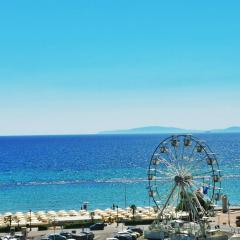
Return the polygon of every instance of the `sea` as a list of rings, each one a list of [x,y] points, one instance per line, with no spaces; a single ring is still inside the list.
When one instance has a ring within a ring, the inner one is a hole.
[[[148,193],[147,171],[151,156],[157,145],[169,135],[159,134],[145,135],[86,135],[52,136],[16,136],[0,137],[0,212],[32,211],[45,210],[80,209],[83,204],[87,203],[89,209],[104,209],[109,208],[114,204],[124,208],[134,204],[138,206],[146,206],[154,204]],[[240,134],[218,134],[208,133],[195,135],[205,141],[217,155],[219,166],[222,171],[222,193],[228,196],[230,205],[240,205]]]

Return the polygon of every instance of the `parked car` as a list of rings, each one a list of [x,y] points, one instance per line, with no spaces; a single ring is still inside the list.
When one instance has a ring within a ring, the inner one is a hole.
[[[130,235],[132,238],[132,240],[136,240],[137,239],[137,235],[135,233],[126,231],[122,231],[117,233],[120,235]]]
[[[72,239],[79,240],[88,240],[88,236],[84,233],[80,233],[78,234],[72,234]]]
[[[143,235],[143,229],[139,227],[134,226],[130,226],[126,229],[133,230],[131,231],[140,233],[140,235]]]
[[[48,238],[51,240],[66,240],[67,238],[66,237],[59,234],[52,234],[48,235]]]
[[[78,234],[73,234],[72,237],[73,239],[78,240],[87,240],[88,239],[86,234],[82,233]]]
[[[105,224],[106,223],[96,223],[94,224],[89,227],[91,231],[92,230],[104,230]]]
[[[94,239],[94,235],[93,232],[87,231],[82,231],[84,232],[80,232],[86,235],[88,240],[93,240]]]
[[[69,232],[60,232],[60,235],[66,237],[68,239],[72,239],[73,238],[73,234]]]
[[[128,234],[118,234],[113,237],[116,238],[119,240],[132,240],[132,236]]]
[[[129,233],[130,233],[130,234],[135,236],[136,238],[140,237],[140,233],[133,231],[129,229],[126,229],[128,230],[124,230]]]

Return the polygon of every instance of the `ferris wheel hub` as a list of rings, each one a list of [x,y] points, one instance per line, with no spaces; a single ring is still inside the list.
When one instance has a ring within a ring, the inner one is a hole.
[[[182,176],[175,176],[175,178],[174,179],[177,184],[183,183],[184,179]]]
[[[179,185],[180,184],[189,183],[192,178],[190,175],[183,176],[179,175],[175,176],[174,179],[175,183]]]

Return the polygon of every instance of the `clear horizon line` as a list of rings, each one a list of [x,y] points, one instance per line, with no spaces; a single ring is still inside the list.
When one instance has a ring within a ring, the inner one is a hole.
[[[138,129],[152,127],[172,128],[182,130],[188,132],[194,131],[196,133],[202,133],[220,130],[224,130],[226,129],[235,127],[240,128],[240,126],[228,126],[223,128],[209,129],[196,130],[194,129],[189,129],[178,127],[170,127],[162,126],[154,125],[156,126],[150,125],[152,126],[138,127],[128,128],[124,129],[110,130],[102,130],[94,132],[80,133],[33,133],[27,134],[29,133],[23,134],[25,133],[21,134],[15,133],[17,134],[0,134],[0,137],[20,137],[27,136],[31,137],[38,136],[70,136],[89,135],[104,135],[104,134],[108,135],[124,134],[134,135],[140,134],[138,135],[149,134],[175,134],[172,132],[168,132],[170,133],[164,132],[165,133],[158,132],[154,133],[115,133],[113,132],[124,131],[129,131],[134,129]]]

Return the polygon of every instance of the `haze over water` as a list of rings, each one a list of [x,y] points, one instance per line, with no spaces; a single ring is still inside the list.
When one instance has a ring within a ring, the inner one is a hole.
[[[111,207],[113,203],[118,204],[121,208],[132,204],[141,205],[149,205],[149,200],[147,190],[147,170],[151,155],[156,147],[167,135],[82,135],[80,136],[42,136],[20,137],[0,137],[0,212],[11,211],[43,210],[78,209],[84,201],[88,201],[91,209]],[[230,204],[240,204],[240,194],[236,193],[235,188],[240,182],[240,134],[197,134],[199,138],[207,141],[207,143],[218,156],[220,167],[223,172],[223,190],[230,198]],[[127,199],[125,203],[125,188]]]

